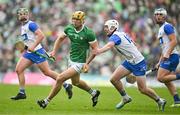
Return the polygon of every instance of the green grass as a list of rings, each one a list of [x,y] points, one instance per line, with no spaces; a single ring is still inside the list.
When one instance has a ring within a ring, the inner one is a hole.
[[[158,111],[156,103],[149,98],[139,93],[137,89],[135,88],[126,88],[126,89],[128,93],[133,99],[133,101],[120,110],[115,110],[115,105],[120,101],[120,97],[116,90],[112,87],[93,87],[100,90],[101,92],[100,99],[99,97],[99,102],[96,107],[92,107],[91,102],[90,95],[84,91],[74,87],[73,90],[74,94],[71,100],[68,99],[66,94],[65,93],[64,89],[62,90],[61,91],[47,107],[46,109],[41,109],[36,103],[37,99],[41,99],[46,97],[48,94],[51,88],[50,86],[28,86],[26,87],[27,99],[25,100],[14,101],[10,100],[11,96],[16,94],[18,89],[18,85],[6,85],[0,84],[0,114],[3,115],[114,115],[139,114],[143,115],[144,114],[153,114],[151,115],[160,114],[169,114],[171,115],[176,114],[180,114],[180,108],[172,108],[168,107],[172,104],[173,101],[171,96],[166,88],[156,88],[157,93],[164,97],[168,102],[166,106],[165,112],[162,112]]]

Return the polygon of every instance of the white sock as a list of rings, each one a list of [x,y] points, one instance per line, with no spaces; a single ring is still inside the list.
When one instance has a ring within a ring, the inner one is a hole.
[[[121,97],[123,97],[123,99],[129,99],[130,98],[127,94]]]
[[[44,100],[46,105],[51,101],[47,98],[45,99]]]
[[[91,94],[93,96],[97,93],[96,89],[95,91],[94,89]]]

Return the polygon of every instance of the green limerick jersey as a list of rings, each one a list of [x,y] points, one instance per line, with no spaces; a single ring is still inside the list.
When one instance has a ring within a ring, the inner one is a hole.
[[[64,30],[65,33],[70,40],[71,41],[70,48],[70,59],[74,62],[84,63],[86,62],[87,54],[88,54],[87,52],[89,49],[90,44],[89,43],[94,41],[96,40],[96,36],[94,32],[89,28],[86,26],[84,26],[84,27],[81,31],[77,32],[72,24],[70,24],[66,26]]]

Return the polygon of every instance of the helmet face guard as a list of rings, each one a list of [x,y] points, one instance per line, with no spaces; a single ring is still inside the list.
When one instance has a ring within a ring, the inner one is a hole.
[[[21,13],[29,14],[29,12],[27,8],[19,8],[17,11],[17,15],[19,15]]]
[[[25,22],[29,20],[29,12],[27,8],[20,8],[17,10],[17,14],[18,20],[22,21],[26,21]],[[22,17],[23,15],[23,19]]]
[[[119,24],[117,20],[110,20],[106,21],[104,25],[104,29],[108,36],[112,34],[115,30],[119,29]],[[106,30],[106,28],[107,28],[107,29]]]
[[[160,14],[166,16],[167,16],[167,11],[163,8],[159,8],[154,11],[154,15]]]
[[[110,31],[113,30],[114,30],[114,28],[118,29],[119,28],[119,24],[117,20],[110,20],[106,21],[104,25],[107,26]]]
[[[167,17],[167,11],[163,8],[157,8],[159,9],[155,9],[154,14],[155,19],[156,23],[160,24],[164,23]]]

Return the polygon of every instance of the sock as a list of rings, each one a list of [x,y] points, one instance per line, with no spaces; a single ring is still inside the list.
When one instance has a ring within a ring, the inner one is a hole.
[[[176,74],[176,79],[179,80],[180,78],[180,74]]]
[[[46,99],[44,99],[45,104],[47,105],[50,101],[47,97]]]
[[[69,84],[64,82],[63,85],[64,88],[66,89],[67,88]]]
[[[125,90],[121,90],[120,92],[119,90],[120,95],[122,96],[126,96],[126,94]]]
[[[154,100],[158,103],[160,101],[160,97],[158,97]]]
[[[177,94],[175,94],[174,97],[174,102],[179,101],[180,101],[179,95]]]
[[[96,94],[96,90],[91,89],[87,92],[93,96]]]
[[[25,89],[21,87],[19,90],[19,93],[24,94],[25,94]]]

